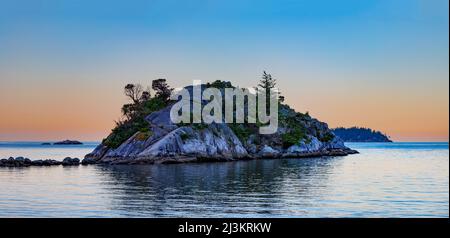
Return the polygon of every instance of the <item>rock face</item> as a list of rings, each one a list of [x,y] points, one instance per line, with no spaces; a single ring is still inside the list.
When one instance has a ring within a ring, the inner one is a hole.
[[[31,165],[32,163],[32,161],[30,159],[22,157],[19,157],[15,158],[11,157],[7,159],[1,159],[0,162],[0,167],[26,167]]]
[[[85,159],[98,160],[102,162],[113,163],[173,163],[197,160],[225,161],[245,158],[249,155],[240,141],[229,127],[224,124],[212,124],[206,128],[200,129],[196,129],[187,126],[177,127],[171,131],[160,131],[145,141],[138,140],[136,134],[116,149],[112,150],[103,151],[102,147],[97,148],[93,153],[87,155]],[[153,131],[158,131],[155,127]]]
[[[95,164],[96,162],[96,160],[91,158],[86,158],[84,159],[83,159],[81,163],[82,165],[86,165]]]
[[[309,136],[308,141],[307,140],[303,140],[299,141],[299,143],[288,148],[286,152],[289,153],[295,154],[296,153],[300,154],[303,153],[308,153],[318,151],[324,149],[324,144],[315,137],[313,136]]]
[[[267,145],[264,145],[262,149],[261,149],[257,155],[258,157],[263,158],[276,158],[280,156],[281,154],[281,152],[277,150],[276,150],[271,147]]]
[[[84,160],[83,161],[87,159],[91,161],[95,161],[99,160],[104,157],[104,156],[110,149],[104,145],[102,144],[100,144],[90,153],[86,155]]]
[[[170,113],[171,105],[152,113],[145,117],[150,133],[148,137],[143,137],[139,131],[115,148],[110,148],[104,144],[100,145],[85,157],[83,164],[103,163],[110,164],[130,164],[175,163],[202,161],[228,161],[244,159],[325,156],[339,156],[351,154],[357,152],[346,147],[341,139],[333,134],[327,124],[312,118],[307,114],[298,113],[286,105],[280,106],[279,111],[280,124],[277,133],[270,135],[258,135],[256,125],[245,126],[234,124],[173,124],[170,119]]]

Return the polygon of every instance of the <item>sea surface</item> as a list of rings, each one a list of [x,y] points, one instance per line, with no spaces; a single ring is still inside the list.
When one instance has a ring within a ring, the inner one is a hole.
[[[347,143],[349,147],[359,150],[360,154],[338,157],[302,159],[259,160],[217,163],[183,164],[170,165],[100,166],[96,165],[69,167],[50,167],[0,168],[0,217],[445,217],[449,218],[449,143]],[[23,156],[32,159],[62,159],[68,156],[81,158],[95,147],[97,143],[71,146],[48,146],[30,142],[0,142],[0,158]]]

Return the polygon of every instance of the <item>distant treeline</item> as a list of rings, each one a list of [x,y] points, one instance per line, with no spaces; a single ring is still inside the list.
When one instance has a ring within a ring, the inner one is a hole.
[[[347,128],[339,127],[332,130],[334,134],[342,139],[346,142],[392,142],[387,135],[379,131],[376,131],[369,128],[355,127]]]

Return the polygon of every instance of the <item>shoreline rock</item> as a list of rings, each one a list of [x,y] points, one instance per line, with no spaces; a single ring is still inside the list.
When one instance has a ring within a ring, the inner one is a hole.
[[[31,162],[31,165],[34,166],[52,166],[59,165],[63,164],[59,161],[48,159],[46,160],[35,160]]]
[[[267,146],[263,148],[259,154],[255,155],[248,155],[244,157],[236,158],[228,158],[224,157],[218,158],[185,156],[175,155],[150,159],[148,158],[141,158],[131,157],[125,158],[121,157],[116,160],[104,161],[91,158],[86,158],[81,161],[77,158],[66,157],[63,161],[59,161],[51,159],[39,160],[30,160],[29,158],[19,157],[14,158],[10,157],[7,159],[0,159],[0,167],[28,167],[33,166],[37,167],[50,166],[61,166],[98,165],[124,165],[155,164],[169,164],[192,163],[222,162],[241,161],[269,159],[298,159],[324,157],[345,156],[359,153],[358,151],[350,149],[338,149],[308,152],[288,153],[281,153]]]
[[[96,164],[96,160],[91,158],[86,158],[82,160],[81,163],[83,165],[85,165]]]
[[[357,153],[357,151],[346,147],[341,139],[336,137],[327,142],[321,141],[314,136],[310,135],[304,139],[293,145],[286,148],[279,146],[274,147],[264,143],[260,145],[245,141],[243,144],[233,132],[227,124],[211,124],[199,130],[189,126],[174,127],[174,129],[168,131],[159,131],[158,128],[151,128],[155,133],[145,141],[139,140],[136,134],[129,139],[116,149],[109,148],[102,144],[95,148],[93,152],[85,156],[81,164],[166,164],[200,162],[216,162],[259,159],[300,158],[307,158],[331,156],[344,156]]]
[[[71,166],[78,165],[80,164],[80,160],[77,158],[73,158],[67,157],[60,163],[64,166]]]
[[[38,166],[36,167],[45,166],[57,166],[61,165],[65,166],[78,165],[80,164],[80,160],[77,158],[72,158],[68,157],[63,160],[64,161],[59,161],[51,159],[39,160],[30,160],[29,158],[19,157],[13,158],[15,157],[11,157],[7,159],[1,159],[0,162],[0,167],[21,167]]]

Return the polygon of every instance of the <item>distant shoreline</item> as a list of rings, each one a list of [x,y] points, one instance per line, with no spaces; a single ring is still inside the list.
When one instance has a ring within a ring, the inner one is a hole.
[[[343,127],[340,127],[332,129],[332,131],[335,135],[339,137],[345,142],[387,142],[389,143],[393,142],[388,135],[379,131],[371,129],[372,128],[356,127],[345,128]]]
[[[32,160],[25,157],[21,157],[22,152],[17,151],[17,154],[5,155],[0,155],[0,163],[0,167],[4,168],[13,167],[42,167],[60,165],[67,166],[82,165],[83,161],[74,157],[69,159],[66,156],[66,162],[61,161],[57,159],[36,159]],[[383,145],[384,144],[389,147],[395,148],[399,146],[403,147],[409,144],[414,145],[422,144],[427,145],[439,145],[446,147],[442,149],[448,149],[448,141],[434,141],[430,142],[363,142],[347,142],[352,143],[369,146],[370,149],[374,145],[379,144]],[[0,141],[0,147],[12,149],[19,147],[24,146],[25,148],[31,144],[31,148],[37,148],[41,147],[40,142],[38,141],[29,142],[24,141],[18,142],[8,142]],[[84,146],[94,147],[96,145],[100,142],[84,142]],[[54,146],[41,146],[52,150],[57,149],[62,147]],[[35,158],[45,158],[45,156],[38,156]],[[310,157],[304,157],[302,158],[298,158],[296,159],[312,158]],[[90,164],[85,161],[84,164]],[[73,147],[76,148],[83,148],[81,147]],[[18,157],[20,160],[16,161]],[[194,163],[200,163],[198,162],[191,162]],[[319,155],[314,157],[320,157]],[[234,160],[237,161],[242,161],[240,160]],[[69,146],[65,148],[70,148]],[[9,156],[14,156],[14,158]],[[82,158],[81,156],[78,158]]]

